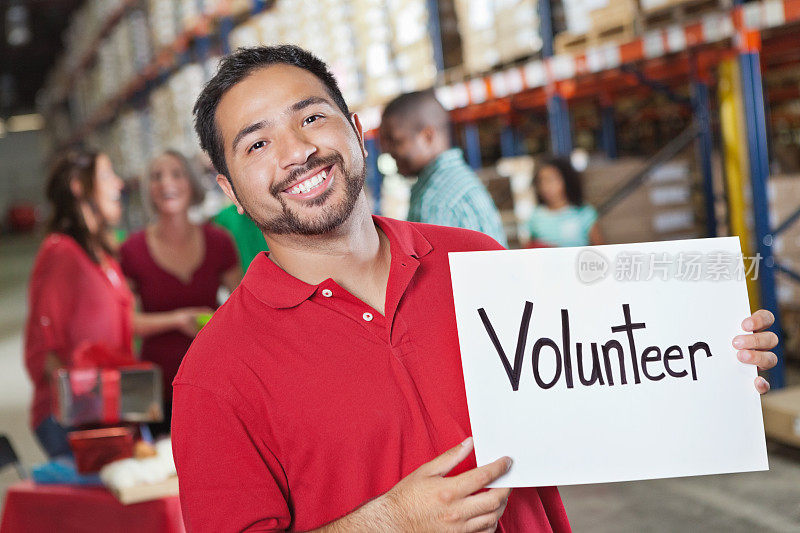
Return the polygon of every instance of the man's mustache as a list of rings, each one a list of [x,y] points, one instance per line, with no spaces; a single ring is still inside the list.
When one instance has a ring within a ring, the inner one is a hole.
[[[337,164],[343,169],[343,158],[339,153],[326,156],[315,157],[309,160],[301,167],[296,168],[291,171],[285,179],[275,184],[270,188],[270,192],[274,195],[276,195],[283,191],[303,175],[307,173],[312,169],[321,167],[325,167]]]

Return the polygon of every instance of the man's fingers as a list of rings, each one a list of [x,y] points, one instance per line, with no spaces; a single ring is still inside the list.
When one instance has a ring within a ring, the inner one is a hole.
[[[742,328],[746,331],[755,332],[763,330],[771,326],[774,322],[774,315],[769,311],[765,309],[760,309],[743,321]]]
[[[475,517],[495,512],[504,509],[512,488],[492,488],[492,489],[474,494],[465,498],[463,503],[467,517]]]
[[[737,357],[741,362],[758,366],[759,370],[768,370],[776,366],[778,362],[777,355],[772,352],[767,351],[747,350],[741,350],[737,352]]]
[[[507,457],[503,457],[489,464],[470,470],[452,478],[456,483],[456,492],[458,496],[465,497],[485,487],[496,480],[507,472],[511,465],[511,459]]]
[[[738,349],[743,350],[770,350],[778,345],[778,336],[773,332],[767,331],[756,333],[736,336],[733,340],[733,346]]]
[[[755,386],[758,392],[762,395],[766,393],[770,390],[770,386],[769,382],[762,377],[758,376],[755,380]]]
[[[469,533],[474,533],[495,532],[499,518],[492,514],[491,514],[473,518],[466,522],[464,530]]]
[[[429,476],[438,475],[443,476],[447,474],[467,457],[468,457],[473,448],[473,440],[471,436],[464,440],[464,441],[427,463],[426,463],[419,468],[419,471]]]
[[[465,504],[470,506],[473,516],[466,521],[466,531],[473,532],[494,531],[500,518],[505,510],[511,490],[510,488],[498,488],[477,494],[466,499]]]

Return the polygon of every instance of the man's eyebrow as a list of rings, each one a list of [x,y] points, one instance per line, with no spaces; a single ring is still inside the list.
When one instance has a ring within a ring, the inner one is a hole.
[[[297,102],[290,107],[291,112],[296,112],[301,110],[312,105],[319,104],[326,104],[332,106],[331,102],[327,99],[319,96],[312,96]]]
[[[269,125],[269,122],[264,120],[251,124],[240,130],[235,137],[233,141],[232,146],[233,151],[236,151],[238,145],[244,137],[258,130],[265,128]]]

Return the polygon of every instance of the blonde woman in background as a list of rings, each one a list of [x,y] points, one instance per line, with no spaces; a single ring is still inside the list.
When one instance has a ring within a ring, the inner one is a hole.
[[[239,284],[242,274],[233,242],[225,231],[210,224],[195,224],[190,221],[189,208],[203,201],[204,192],[186,158],[178,152],[170,150],[153,159],[146,175],[143,194],[153,216],[152,222],[144,229],[131,235],[122,246],[120,255],[122,268],[140,302],[142,310],[146,312],[164,312],[187,306],[195,311],[195,318],[201,314],[210,313],[218,306],[217,293],[221,286],[231,291]],[[165,423],[152,427],[156,433],[168,433],[171,409],[172,381],[197,329],[197,320],[185,323],[184,328],[150,336],[142,341],[141,358],[159,365],[163,371]]]

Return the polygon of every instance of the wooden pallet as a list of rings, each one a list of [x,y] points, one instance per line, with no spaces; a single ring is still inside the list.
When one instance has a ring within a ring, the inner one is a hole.
[[[637,0],[614,0],[608,6],[590,11],[590,30],[585,34],[579,35],[563,32],[554,38],[554,48],[557,53],[572,53],[579,52],[587,48],[598,46],[611,42],[625,42],[634,39],[636,33],[635,29],[638,6]]]
[[[636,35],[634,20],[624,21],[619,20],[616,24],[610,24],[594,29],[590,32],[590,46],[595,46],[604,44],[610,42],[622,43],[630,41],[634,39]]]
[[[644,31],[655,29],[674,24],[684,25],[694,20],[698,20],[707,14],[732,8],[732,0],[668,0],[665,4],[650,8],[643,7],[639,14],[640,27]]]
[[[565,31],[554,36],[553,46],[555,54],[571,54],[582,51],[587,48],[589,41],[589,34],[575,34]]]
[[[589,48],[596,47],[613,42],[622,43],[630,41],[634,39],[636,35],[634,21],[620,22],[614,25],[610,24],[600,28],[594,28],[585,34],[577,35],[566,32],[562,32],[554,37],[554,50],[556,54],[571,54],[581,52]]]

